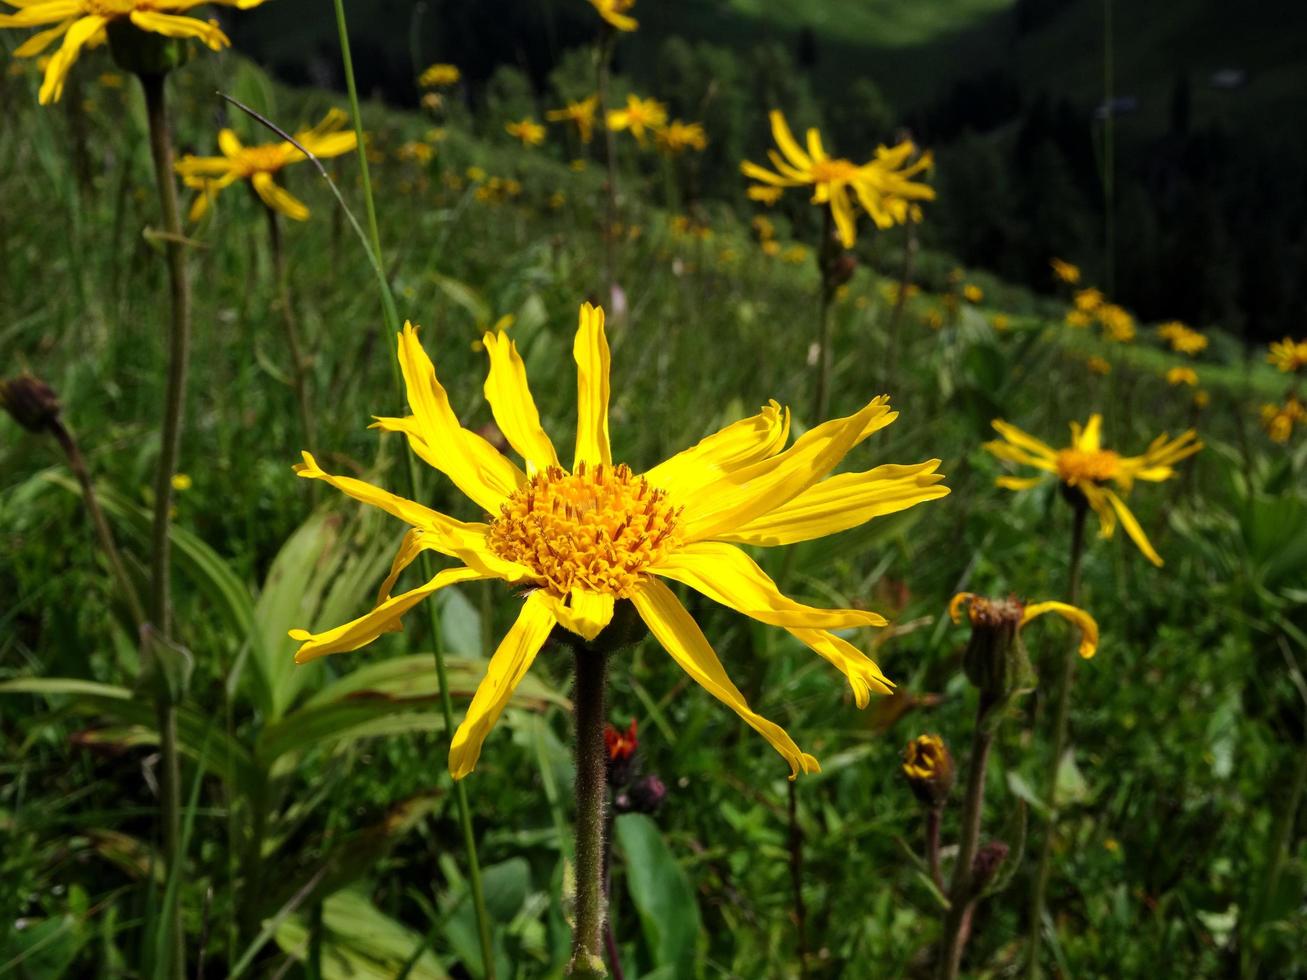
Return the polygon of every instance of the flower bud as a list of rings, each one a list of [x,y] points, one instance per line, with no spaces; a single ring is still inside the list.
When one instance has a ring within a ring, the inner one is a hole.
[[[114,18],[106,27],[110,50],[114,60],[120,68],[138,75],[164,75],[188,62],[190,51],[186,39],[169,37],[137,28],[128,18]]]
[[[635,775],[637,767],[636,752],[638,748],[637,727],[636,719],[632,719],[627,730],[623,731],[610,724],[605,724],[604,737],[606,751],[607,779],[609,786],[615,790],[627,786]]]
[[[908,743],[903,754],[902,771],[912,791],[924,805],[934,808],[940,807],[946,802],[952,787],[955,775],[952,757],[942,739],[937,735],[925,734]]]
[[[968,593],[959,593],[950,603],[949,612],[955,622],[960,620],[961,607],[965,602],[972,631],[963,659],[964,670],[971,683],[980,690],[983,703],[995,705],[1033,689],[1034,675],[1019,635],[1024,609],[1023,603],[1015,599],[988,599]]]
[[[56,393],[43,381],[27,372],[15,378],[0,381],[0,407],[9,413],[20,426],[34,433],[42,432],[58,418],[61,407]]]
[[[628,790],[618,793],[614,799],[614,809],[619,813],[635,812],[633,813],[654,814],[659,810],[665,801],[668,794],[667,787],[657,775],[648,775],[638,780]]]

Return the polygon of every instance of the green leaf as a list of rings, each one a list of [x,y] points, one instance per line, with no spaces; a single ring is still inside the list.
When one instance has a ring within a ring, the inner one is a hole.
[[[642,814],[622,814],[615,821],[615,837],[624,857],[628,891],[639,915],[644,936],[653,954],[655,967],[673,967],[676,976],[692,976],[700,928],[700,916],[695,894],[685,873],[667,846],[654,822]]]

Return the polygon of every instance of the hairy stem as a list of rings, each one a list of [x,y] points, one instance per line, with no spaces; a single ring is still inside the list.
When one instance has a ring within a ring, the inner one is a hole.
[[[1051,859],[1058,815],[1056,795],[1058,774],[1068,737],[1070,696],[1078,654],[1079,638],[1073,638],[1063,656],[1061,673],[1054,704],[1054,735],[1053,750],[1045,781],[1048,811],[1044,837],[1041,846],[1033,888],[1030,910],[1027,974],[1028,980],[1037,980],[1040,973],[1039,952],[1046,895],[1051,869]],[[1083,496],[1077,495],[1073,503],[1075,511],[1070,553],[1070,566],[1067,601],[1071,606],[1078,603],[1086,517],[1088,508]]]
[[[570,976],[578,978],[604,977],[603,956],[604,923],[606,918],[603,882],[605,810],[607,793],[604,730],[607,654],[577,645],[574,649],[575,673],[574,702],[576,736],[575,757],[576,915]]]

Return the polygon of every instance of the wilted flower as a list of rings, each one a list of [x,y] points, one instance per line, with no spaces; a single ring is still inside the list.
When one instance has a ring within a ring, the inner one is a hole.
[[[5,410],[22,428],[35,433],[42,432],[58,419],[61,409],[57,395],[50,386],[30,373],[25,373],[13,378],[0,381],[0,409]]]
[[[973,630],[1006,631],[1017,634],[1032,620],[1048,613],[1057,614],[1081,630],[1081,641],[1078,649],[1081,656],[1086,659],[1093,657],[1098,647],[1099,631],[1096,621],[1085,611],[1075,606],[1057,601],[1047,601],[1028,605],[1014,598],[990,599],[967,591],[953,595],[948,607],[949,614],[954,623],[960,623],[962,607],[966,607],[968,619]]]
[[[932,200],[936,194],[931,186],[908,179],[932,166],[931,154],[923,153],[909,163],[918,150],[911,141],[904,141],[893,148],[877,147],[873,160],[860,166],[847,159],[829,157],[824,149],[819,132],[814,127],[807,130],[807,152],[795,140],[781,112],[775,109],[769,115],[773,136],[780,151],[767,152],[775,171],[769,171],[749,161],[741,162],[741,171],[746,177],[777,188],[812,186],[812,203],[828,206],[843,246],[850,249],[856,241],[854,198],[881,229],[907,221],[910,202],[917,200]]]
[[[419,77],[419,85],[425,88],[441,88],[456,85],[461,79],[461,71],[456,65],[445,63],[436,63],[424,70]]]
[[[955,779],[955,767],[950,752],[940,736],[932,734],[923,734],[909,742],[904,749],[901,770],[911,789],[924,806],[939,807],[947,800]]]
[[[1307,340],[1297,342],[1286,336],[1283,340],[1271,343],[1268,355],[1268,361],[1276,366],[1278,370],[1287,373],[1295,373],[1307,369]]]
[[[582,142],[588,144],[592,139],[598,105],[598,95],[593,95],[578,101],[569,101],[564,108],[546,111],[545,116],[546,120],[552,122],[569,122],[575,126]]]
[[[185,156],[174,165],[186,186],[200,191],[190,210],[189,219],[196,222],[205,213],[218,192],[239,180],[248,180],[256,193],[266,206],[294,220],[306,220],[310,214],[308,208],[276,182],[275,177],[283,168],[306,159],[305,153],[287,141],[245,147],[231,129],[222,129],[218,135],[218,144],[223,156],[215,157]],[[296,134],[295,140],[315,157],[329,158],[353,151],[357,145],[355,131],[343,129],[349,117],[340,110],[332,108],[316,126]]]
[[[1056,279],[1067,284],[1074,285],[1080,281],[1080,269],[1075,265],[1055,257],[1050,260],[1050,266]]]
[[[4,0],[18,10],[14,14],[0,13],[0,28],[20,28],[54,25],[31,36],[13,52],[18,57],[34,57],[41,54],[59,38],[63,38],[60,48],[49,60],[38,100],[43,105],[59,100],[68,74],[83,48],[106,43],[108,26],[126,20],[141,32],[172,38],[195,38],[215,51],[231,43],[214,20],[202,20],[181,15],[199,5],[196,0]],[[258,6],[264,0],[202,0],[206,2],[246,9]]]
[[[506,132],[522,142],[524,146],[537,146],[544,142],[546,132],[544,126],[529,117],[521,120],[507,123],[505,127]]]
[[[1101,447],[1101,415],[1093,414],[1084,426],[1074,422],[1070,424],[1072,441],[1069,447],[1058,450],[1000,419],[991,423],[1003,438],[985,443],[984,448],[999,458],[1035,468],[1056,477],[1069,492],[1078,492],[1100,520],[1100,537],[1109,538],[1113,535],[1118,519],[1128,535],[1151,562],[1159,566],[1164,563],[1149,542],[1141,526],[1109,483],[1128,495],[1135,479],[1159,483],[1175,475],[1174,464],[1198,452],[1203,446],[1192,429],[1171,440],[1165,433],[1152,440],[1143,456],[1125,457]],[[1028,489],[1043,481],[1046,476],[1024,477],[1003,476],[997,479],[997,485],[1014,490]]]
[[[615,29],[625,32],[636,31],[639,22],[625,13],[634,7],[636,0],[588,0],[603,19]]]
[[[655,99],[642,99],[630,93],[626,100],[626,109],[608,110],[606,117],[607,128],[616,132],[629,131],[639,144],[644,145],[646,132],[660,128],[667,122],[667,108]]]
[[[613,460],[609,438],[609,352],[601,309],[582,306],[573,351],[577,366],[578,415],[575,456],[569,472],[542,427],[515,344],[503,333],[487,332],[483,340],[491,365],[484,391],[500,431],[525,462],[525,471],[460,423],[411,324],[400,333],[398,353],[412,416],[378,419],[375,428],[405,434],[414,453],[449,477],[487,516],[485,521],[463,522],[354,478],[328,474],[307,451],[296,471],[301,478],[323,480],[351,497],[380,508],[410,525],[371,613],[317,634],[296,628],[297,663],[359,648],[400,627],[403,615],[441,588],[461,582],[499,578],[526,595],[520,613],[495,653],[452,741],[449,764],[455,779],[472,772],[485,739],[555,626],[592,641],[611,623],[619,602],[628,602],[656,639],[687,673],[768,740],[798,774],[819,768],[780,727],[755,714],[731,680],[696,623],[663,580],[677,581],[756,620],[783,628],[846,674],[859,706],[890,686],[873,660],[832,631],[885,623],[881,616],[864,610],[815,608],[788,599],[739,545],[771,547],[822,537],[947,494],[935,460],[826,477],[849,451],[897,417],[882,395],[853,415],[812,427],[786,450],[789,415],[775,401],[641,475]],[[459,563],[409,591],[391,595],[401,573],[426,549],[446,555]]]

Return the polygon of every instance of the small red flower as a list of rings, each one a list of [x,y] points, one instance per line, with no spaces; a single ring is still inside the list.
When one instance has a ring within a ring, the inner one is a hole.
[[[628,729],[624,732],[609,724],[605,725],[604,738],[609,762],[617,762],[629,760],[634,754],[638,746],[636,719],[632,719]]]

